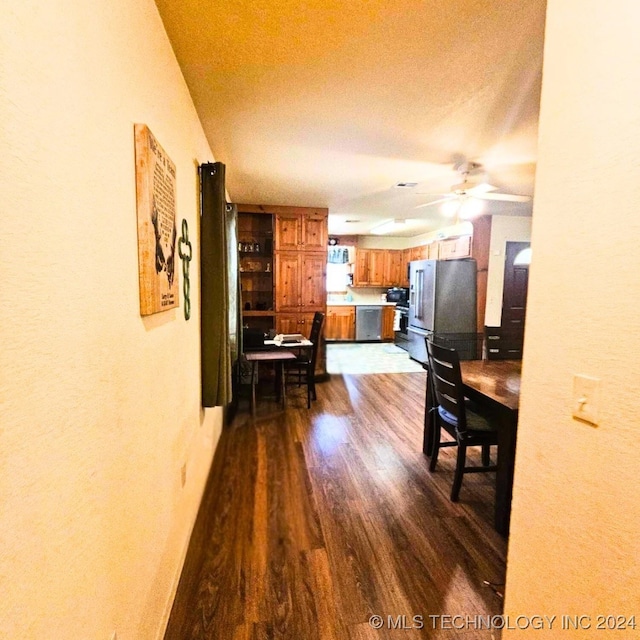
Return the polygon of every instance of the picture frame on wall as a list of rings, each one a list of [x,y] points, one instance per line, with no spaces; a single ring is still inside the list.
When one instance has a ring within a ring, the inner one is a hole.
[[[146,124],[134,124],[135,148],[137,222],[140,302],[140,314],[146,316],[179,306],[178,273],[176,269],[176,167],[150,130]]]

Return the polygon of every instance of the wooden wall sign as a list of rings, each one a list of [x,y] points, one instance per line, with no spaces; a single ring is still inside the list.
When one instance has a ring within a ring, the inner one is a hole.
[[[144,316],[166,310],[179,305],[179,294],[177,272],[175,268],[176,240],[176,167],[145,124],[134,124],[135,144],[136,186],[140,301],[140,313]]]

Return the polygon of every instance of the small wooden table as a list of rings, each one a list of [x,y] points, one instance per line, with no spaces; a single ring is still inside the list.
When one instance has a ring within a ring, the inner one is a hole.
[[[492,409],[498,431],[498,451],[496,483],[495,522],[495,529],[504,536],[508,535],[511,505],[521,374],[521,360],[473,360],[460,362],[465,395],[476,402]],[[427,385],[425,412],[423,451],[429,457],[432,453],[432,442],[433,426],[429,411],[431,404],[430,384]]]
[[[280,393],[283,409],[286,405],[286,390],[284,370],[284,362],[297,359],[294,353],[280,348],[272,350],[266,351],[245,352],[245,356],[246,360],[251,363],[251,408],[252,416],[255,417],[256,395],[256,388],[255,371],[256,367],[259,362],[273,362],[278,367],[280,382]]]

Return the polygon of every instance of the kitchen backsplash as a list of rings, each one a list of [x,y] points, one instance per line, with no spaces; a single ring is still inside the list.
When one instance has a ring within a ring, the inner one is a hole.
[[[377,287],[355,288],[351,287],[348,292],[342,294],[332,293],[327,295],[327,302],[330,304],[340,302],[352,302],[362,304],[376,304],[381,302],[381,296],[386,294],[387,288]]]

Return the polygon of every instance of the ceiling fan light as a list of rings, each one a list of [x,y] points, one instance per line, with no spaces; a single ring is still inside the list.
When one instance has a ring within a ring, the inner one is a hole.
[[[458,211],[460,207],[460,202],[456,199],[451,199],[442,203],[440,207],[440,211],[443,216],[448,217],[454,217]]]
[[[463,219],[469,219],[481,215],[483,212],[485,207],[485,203],[481,200],[473,198],[466,198],[461,204],[459,213],[459,217]]]

